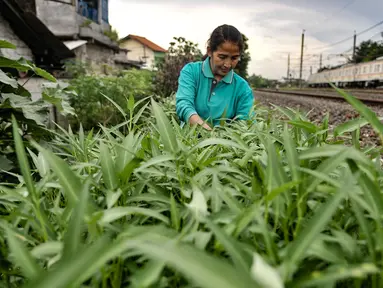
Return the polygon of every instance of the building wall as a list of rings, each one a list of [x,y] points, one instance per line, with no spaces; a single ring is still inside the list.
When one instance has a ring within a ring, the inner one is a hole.
[[[63,3],[47,0],[36,0],[36,14],[39,19],[57,36],[70,36],[78,34],[81,26],[87,21],[87,18],[77,13],[77,5],[72,5],[72,0],[64,0],[60,2],[67,2]],[[110,25],[101,20],[102,15],[102,11],[99,9],[99,23],[93,22],[90,25],[91,29],[96,32],[103,34],[103,31],[110,29]]]
[[[121,43],[120,47],[126,49],[130,50],[128,53],[128,60],[138,61],[142,61],[146,62],[145,68],[150,69],[152,69],[153,65],[154,65],[155,53],[150,49],[146,47],[139,42],[135,40],[131,39],[129,39]]]
[[[98,45],[91,44],[87,44],[86,46],[87,60],[92,62],[94,64],[98,65],[102,64],[106,64],[112,66],[114,62],[114,53],[111,49]]]
[[[57,36],[69,36],[74,35],[79,33],[79,24],[77,19],[76,7],[71,4],[71,0],[66,0],[68,4],[45,0],[36,0],[36,14],[39,19]]]
[[[1,14],[0,15],[0,39],[5,40],[15,45],[17,49],[0,49],[0,55],[11,59],[16,60],[22,57],[23,57],[28,60],[32,61],[33,60],[33,56],[32,52],[28,46],[15,34],[10,26],[7,21],[3,18]]]

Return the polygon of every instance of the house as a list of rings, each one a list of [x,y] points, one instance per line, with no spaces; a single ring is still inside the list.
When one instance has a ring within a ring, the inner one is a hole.
[[[163,48],[144,37],[130,34],[119,41],[120,47],[129,50],[128,59],[129,60],[143,62],[145,68],[149,69],[153,69],[156,62],[164,58],[167,51]]]
[[[46,27],[36,16],[36,15],[28,10],[24,10],[17,0],[0,0],[0,38],[9,42],[15,45],[17,49],[0,49],[0,55],[12,59],[17,60],[23,58],[35,63],[36,66],[54,74],[58,71],[63,70],[63,64],[65,60],[75,57],[75,54]],[[19,77],[19,82],[23,83],[25,88],[31,92],[32,98],[35,100],[41,97],[42,88],[42,84],[47,81],[39,77],[33,77],[27,80],[28,75],[18,75],[14,69],[6,72],[14,73],[14,76]]]
[[[120,69],[126,69],[132,67],[140,68],[140,64],[127,59],[128,50],[119,48],[118,41],[118,37],[109,23],[109,0],[15,0],[25,10],[36,15],[37,18],[59,39],[75,54],[74,60],[85,62],[91,65],[95,68],[100,68],[99,73],[105,73],[105,66]]]

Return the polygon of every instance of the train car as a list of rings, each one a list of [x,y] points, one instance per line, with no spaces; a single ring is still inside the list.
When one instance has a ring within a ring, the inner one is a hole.
[[[328,70],[321,71],[321,72],[310,75],[307,81],[309,87],[330,87],[329,82],[334,83],[337,87],[358,88],[375,88],[383,85],[383,56],[373,61],[366,62],[355,64],[346,64],[340,67]]]

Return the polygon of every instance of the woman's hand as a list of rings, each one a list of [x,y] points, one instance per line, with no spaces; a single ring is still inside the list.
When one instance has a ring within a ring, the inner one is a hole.
[[[212,128],[206,123],[205,123],[199,115],[195,114],[196,115],[192,115],[189,119],[189,121],[190,125],[194,125],[196,124],[200,125],[205,129],[211,131],[212,131]]]

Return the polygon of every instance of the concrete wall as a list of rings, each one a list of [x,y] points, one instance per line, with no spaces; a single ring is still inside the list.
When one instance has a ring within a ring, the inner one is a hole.
[[[82,25],[89,19],[77,13],[77,5],[72,5],[72,0],[63,0],[68,4],[47,0],[36,0],[36,13],[38,18],[57,36],[70,36],[78,34]],[[103,31],[110,29],[110,25],[102,21],[100,23],[91,22],[90,26],[92,30],[103,35]],[[101,21],[101,14],[99,18]],[[100,14],[103,12],[99,11]]]
[[[102,65],[105,64],[111,67],[114,67],[114,54],[113,50],[110,49],[102,46],[91,44],[87,44],[86,47],[87,61],[91,63],[96,71],[96,72],[100,73],[104,73],[107,72],[102,70]]]
[[[76,7],[70,4],[61,3],[45,0],[36,0],[36,13],[38,18],[57,36],[67,36],[74,35],[79,33],[79,27],[82,23],[78,23],[77,19]],[[70,0],[65,1],[71,2]]]
[[[153,51],[147,47],[146,47],[139,42],[135,40],[131,39],[129,39],[121,43],[120,47],[126,49],[130,50],[127,55],[128,60],[138,61],[142,61],[146,62],[145,68],[152,69],[152,68],[154,64],[154,55],[155,55]]]
[[[33,60],[33,56],[32,52],[28,46],[16,35],[8,23],[2,16],[0,13],[0,39],[5,40],[13,44],[17,47],[15,50],[11,49],[0,49],[0,55],[15,60],[20,59],[18,58],[23,57],[28,60]]]
[[[30,79],[19,79],[18,81],[20,85],[24,85],[24,88],[28,90],[31,94],[32,96],[32,100],[35,101],[41,98],[42,96],[42,92],[43,86],[41,86],[45,83],[46,83],[50,82],[42,78],[32,78]]]

